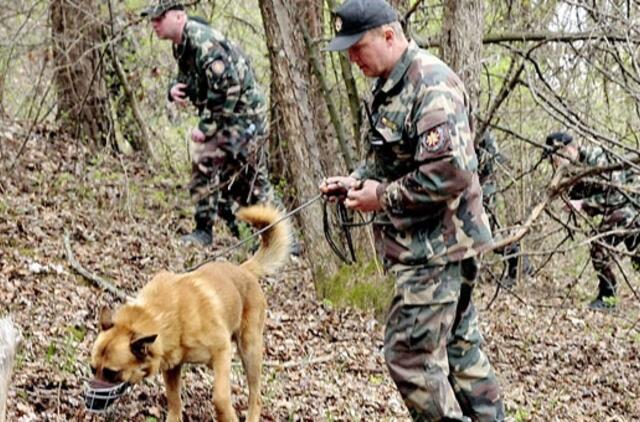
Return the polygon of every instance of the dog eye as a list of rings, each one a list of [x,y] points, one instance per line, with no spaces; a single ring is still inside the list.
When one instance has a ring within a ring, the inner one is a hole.
[[[118,382],[118,378],[119,372],[107,368],[103,368],[103,376],[105,380],[112,383],[116,383]]]

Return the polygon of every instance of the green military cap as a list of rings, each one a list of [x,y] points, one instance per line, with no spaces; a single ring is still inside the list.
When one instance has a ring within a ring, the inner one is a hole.
[[[155,19],[161,16],[165,13],[171,10],[184,10],[184,6],[181,1],[173,0],[157,0],[156,4],[150,5],[149,7],[142,11],[141,16],[144,17],[148,17],[151,19]]]

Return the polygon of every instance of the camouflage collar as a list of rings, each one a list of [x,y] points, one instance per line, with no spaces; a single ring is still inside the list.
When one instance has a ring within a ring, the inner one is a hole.
[[[191,17],[186,22],[183,29],[181,42],[177,45],[173,44],[174,52],[174,57],[178,59],[187,51],[187,46],[189,42],[189,30],[191,26]]]
[[[386,80],[380,80],[376,86],[383,84],[380,91],[387,93],[402,80],[413,59],[419,50],[419,48],[414,41],[410,41],[408,47]]]

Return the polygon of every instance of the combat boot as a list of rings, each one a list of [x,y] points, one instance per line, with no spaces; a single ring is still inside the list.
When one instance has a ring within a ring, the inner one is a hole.
[[[511,288],[515,286],[517,281],[518,269],[518,255],[512,256],[507,259],[507,273],[506,277],[502,283],[502,286],[506,288]],[[504,249],[503,255],[510,255],[519,253],[519,244],[509,245]]]
[[[616,295],[612,296],[599,296],[595,299],[589,304],[589,309],[596,310],[607,310],[614,309],[616,306],[615,299],[616,301]]]
[[[616,307],[616,289],[613,284],[607,281],[605,277],[600,277],[599,293],[596,299],[595,299],[589,304],[589,308],[595,310],[603,310],[612,309]]]
[[[181,243],[186,245],[191,244],[195,244],[201,246],[207,246],[211,245],[213,239],[212,230],[212,224],[200,221],[196,221],[196,228],[189,234],[181,237]]]

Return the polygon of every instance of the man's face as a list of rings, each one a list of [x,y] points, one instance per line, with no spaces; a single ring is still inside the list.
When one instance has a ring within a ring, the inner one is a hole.
[[[375,30],[366,33],[361,40],[348,49],[348,56],[350,61],[358,66],[365,76],[370,77],[375,77],[386,76],[388,72],[385,59],[390,49],[390,43],[385,35]]]
[[[572,144],[568,144],[557,151],[551,157],[552,163],[554,167],[558,168],[564,166],[568,164],[570,160],[568,158],[572,161],[576,161],[578,157],[578,151],[576,146]]]
[[[178,22],[179,24],[179,15],[178,11],[174,10],[170,10],[158,17],[151,20],[152,25],[153,29],[157,36],[161,39],[170,39],[174,38],[175,34],[179,27]]]

